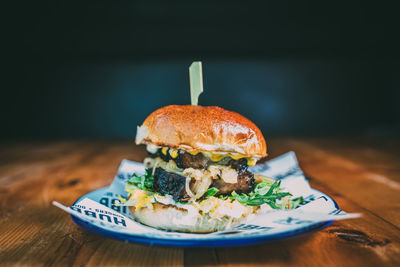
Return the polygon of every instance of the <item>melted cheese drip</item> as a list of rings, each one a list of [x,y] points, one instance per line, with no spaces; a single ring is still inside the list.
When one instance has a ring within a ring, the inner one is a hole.
[[[251,167],[255,165],[256,164],[256,160],[253,158],[247,158],[247,165]]]
[[[135,209],[140,209],[146,207],[147,207],[151,209],[153,208],[152,203],[153,196],[147,194],[142,190],[136,189],[131,196],[130,195],[129,201],[133,201]]]
[[[221,154],[209,153],[211,154],[210,159],[215,162],[220,161],[224,158],[225,158],[225,155]]]
[[[170,149],[169,151],[170,155],[173,159],[177,158],[178,154],[178,149]]]
[[[235,160],[238,160],[242,158],[246,158],[248,166],[253,166],[255,165],[257,160],[254,158],[247,157],[241,154],[224,153],[220,152],[200,152],[204,155],[212,160],[212,161],[217,162],[222,160],[227,157],[229,157]],[[201,153],[198,151],[197,151],[197,153]],[[193,155],[193,152],[190,153]]]

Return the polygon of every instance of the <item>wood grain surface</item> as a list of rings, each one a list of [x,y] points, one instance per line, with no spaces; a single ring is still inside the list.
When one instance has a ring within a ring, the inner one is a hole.
[[[0,144],[0,266],[212,266],[216,265],[223,266],[400,266],[400,142],[395,140],[353,137],[355,138],[285,138],[268,140],[270,158],[289,151],[295,151],[302,168],[309,177],[313,187],[332,196],[343,210],[350,212],[359,212],[363,214],[361,218],[336,222],[329,227],[315,233],[274,243],[243,247],[208,249],[187,249],[142,245],[122,242],[94,235],[77,227],[66,213],[51,205],[52,199],[69,206],[86,193],[110,184],[122,159],[142,161],[145,155],[144,148],[133,145],[131,141],[18,142]]]

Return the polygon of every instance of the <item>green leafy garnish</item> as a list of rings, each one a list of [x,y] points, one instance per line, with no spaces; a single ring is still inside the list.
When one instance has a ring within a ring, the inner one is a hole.
[[[273,183],[266,180],[262,182],[257,184],[253,192],[246,194],[239,194],[234,191],[231,194],[231,198],[236,200],[242,204],[249,206],[258,206],[264,204],[268,204],[271,208],[276,209],[283,209],[288,208],[292,209],[298,206],[302,201],[303,203],[303,198],[301,197],[289,200],[289,207],[285,206],[284,203],[277,203],[277,200],[281,200],[286,197],[293,196],[288,192],[280,192],[284,189],[280,188],[280,182],[282,181],[278,180]]]
[[[274,183],[265,180],[262,182],[257,184],[254,190],[254,192],[260,195],[263,195],[267,193],[269,189],[273,184]]]
[[[210,188],[206,191],[206,195],[209,196],[213,196],[220,190],[214,187],[212,187]]]
[[[249,195],[243,194],[237,194],[234,190],[231,194],[232,197],[238,201],[243,204],[246,204],[249,200]]]
[[[305,199],[301,196],[290,200],[289,199],[290,209],[294,209],[298,207],[298,205],[302,203],[304,200]]]
[[[153,190],[153,186],[154,178],[150,172],[149,170],[146,170],[144,175],[140,176],[138,176],[135,174],[133,174],[127,183],[130,185],[133,185],[143,190],[151,191]]]
[[[219,195],[217,196],[219,199],[226,200],[231,196],[225,195]]]

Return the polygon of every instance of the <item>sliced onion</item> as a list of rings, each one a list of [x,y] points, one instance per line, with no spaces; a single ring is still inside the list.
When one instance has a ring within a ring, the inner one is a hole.
[[[195,194],[193,199],[197,199],[203,196],[206,192],[210,186],[212,182],[212,178],[208,176],[206,177],[204,177],[200,180],[196,180],[194,184],[193,185],[192,189]]]
[[[154,162],[155,160],[151,158],[148,157],[144,159],[144,164],[146,168],[152,168],[154,166]]]
[[[186,177],[185,188],[186,192],[189,196],[190,198],[195,199],[195,195],[193,193],[190,189],[190,185],[191,179],[190,177]]]
[[[157,159],[156,162],[154,164],[152,172],[152,176],[154,176],[154,174],[158,164],[159,164],[159,162]]]

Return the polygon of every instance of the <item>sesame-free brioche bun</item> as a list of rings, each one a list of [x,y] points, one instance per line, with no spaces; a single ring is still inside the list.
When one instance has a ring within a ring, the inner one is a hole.
[[[216,152],[238,153],[248,157],[262,158],[267,155],[266,142],[259,128],[249,120],[240,114],[214,106],[174,105],[169,105],[156,110],[147,117],[142,126],[138,127],[136,138],[136,144],[152,144],[187,150],[194,150]]]
[[[227,229],[245,220],[244,217],[238,219],[226,216],[219,219],[212,219],[207,215],[202,215],[198,213],[192,214],[186,210],[172,205],[167,205],[159,203],[152,203],[153,208],[151,209],[146,207],[139,209],[135,209],[135,207],[131,206],[129,208],[135,220],[143,224],[159,229],[178,232],[199,233],[208,233]]]

